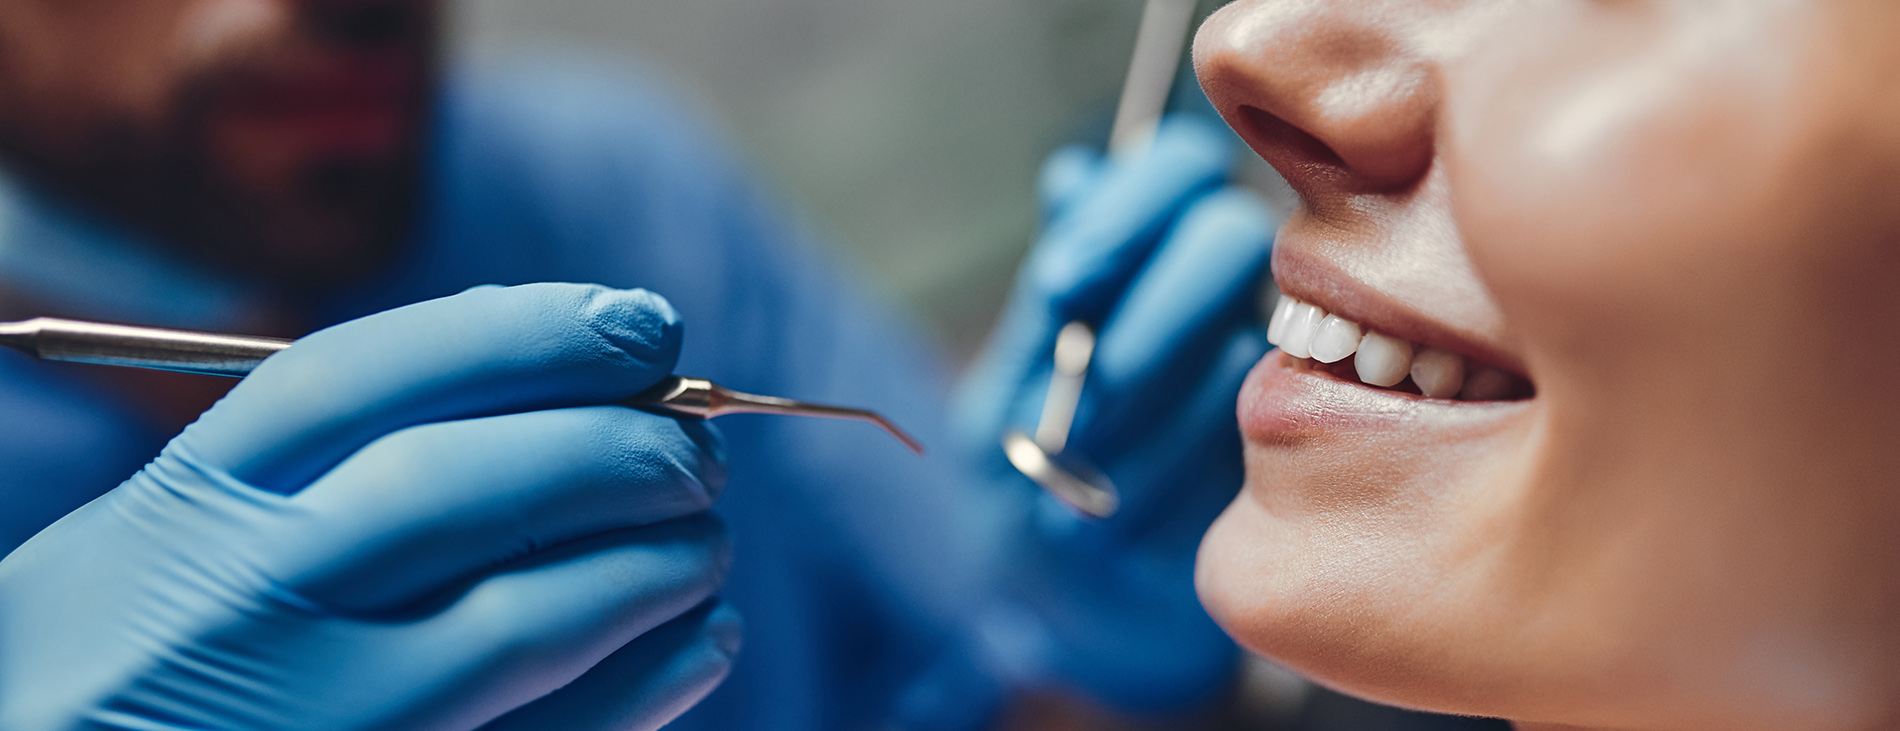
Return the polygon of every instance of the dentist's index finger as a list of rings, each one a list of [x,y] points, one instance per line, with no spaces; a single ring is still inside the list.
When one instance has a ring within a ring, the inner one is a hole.
[[[1225,180],[1233,163],[1232,141],[1225,131],[1210,123],[1190,117],[1166,121],[1149,150],[1129,158],[1110,161],[1098,180],[1088,185],[1084,199],[1063,207],[1061,215],[1050,223],[1042,243],[1027,262],[1025,284],[1049,297],[1053,308],[1069,317],[1099,316],[1116,298],[1117,293],[1148,259],[1156,241],[1192,198]]]
[[[568,406],[608,403],[640,391],[669,374],[677,360],[682,334],[678,317],[663,297],[641,290],[618,290],[592,285],[544,284],[504,288],[486,287],[365,317],[312,334],[267,360],[171,446],[189,451],[195,460],[258,487],[280,493],[293,492],[359,448],[388,432],[423,423]]]
[[[1094,415],[1081,421],[1070,443],[1095,447],[1113,436],[1102,432],[1106,425],[1150,422],[1172,407],[1180,389],[1207,379],[1210,364],[1233,331],[1254,319],[1253,303],[1266,276],[1273,238],[1273,219],[1264,206],[1248,192],[1236,188],[1219,191],[1195,203],[1170,233],[1148,267],[1139,274],[1099,335],[1085,396]]]
[[[1047,221],[1062,218],[1069,207],[1083,198],[1099,180],[1106,163],[1101,153],[1087,146],[1077,144],[1063,147],[1052,153],[1044,162],[1037,178],[1037,194]]]
[[[1264,284],[1274,236],[1272,217],[1263,204],[1245,190],[1230,188],[1197,200],[1167,237],[1160,249],[1130,287],[1101,332],[1091,365],[1092,386],[1112,391],[1141,389],[1176,369],[1173,360],[1196,349],[1193,345],[1217,338],[1217,330],[1235,313],[1250,314],[1257,290]]]

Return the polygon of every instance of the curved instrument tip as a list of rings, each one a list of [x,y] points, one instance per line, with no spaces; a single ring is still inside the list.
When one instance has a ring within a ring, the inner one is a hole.
[[[871,420],[919,456],[926,454],[924,445],[883,416],[875,413],[869,413]]]
[[[702,379],[674,378],[661,384],[672,382],[684,384],[685,388],[653,389],[629,399],[630,404],[641,408],[660,409],[671,413],[710,418],[739,413],[772,414],[855,420],[875,424],[917,454],[924,455],[925,449],[921,443],[879,413],[867,410],[800,401],[779,397],[746,393],[725,388]]]

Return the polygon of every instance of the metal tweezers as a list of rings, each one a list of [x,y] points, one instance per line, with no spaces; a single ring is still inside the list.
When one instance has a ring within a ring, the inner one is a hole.
[[[0,344],[44,360],[110,365],[242,378],[271,355],[292,346],[293,340],[41,317],[17,322],[0,322]],[[673,375],[618,403],[656,413],[708,419],[730,414],[772,414],[854,420],[875,424],[918,454],[925,452],[923,445],[877,412],[738,392],[703,379]]]

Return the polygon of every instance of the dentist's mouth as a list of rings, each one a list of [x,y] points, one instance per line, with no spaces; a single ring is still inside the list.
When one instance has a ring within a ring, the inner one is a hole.
[[[1510,401],[1527,399],[1535,393],[1530,381],[1496,366],[1444,348],[1430,346],[1387,335],[1371,327],[1326,312],[1322,307],[1282,295],[1269,319],[1267,340],[1281,349],[1289,369],[1324,372],[1340,380],[1392,392],[1414,394],[1429,399],[1468,401]]]

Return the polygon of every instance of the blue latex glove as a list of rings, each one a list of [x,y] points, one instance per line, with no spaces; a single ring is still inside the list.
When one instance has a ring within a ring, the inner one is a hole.
[[[1268,349],[1255,304],[1264,281],[1275,222],[1255,197],[1226,183],[1233,159],[1231,136],[1214,121],[1186,116],[1165,120],[1151,149],[1117,160],[1077,146],[1056,152],[1045,165],[1040,188],[1047,216],[1044,233],[1019,274],[1015,292],[985,354],[967,379],[959,402],[958,438],[981,450],[987,470],[1019,491],[1040,493],[1003,458],[998,439],[1011,427],[1033,432],[1048,384],[1055,333],[1068,321],[1081,319],[1098,327],[1098,343],[1065,454],[1082,454],[1116,484],[1123,498],[1119,513],[1104,521],[1085,523],[1048,496],[1039,497],[1026,545],[1018,549],[1017,606],[1000,614],[1034,618],[1039,627],[992,630],[993,644],[1033,645],[1035,657],[1006,660],[1047,683],[1066,685],[1126,711],[1172,711],[1208,701],[1224,690],[1236,648],[1204,613],[1193,590],[1193,559],[1202,533],[1237,490],[1243,476],[1234,402],[1244,375]]]
[[[47,528],[0,562],[0,728],[22,731],[61,729],[653,729],[667,722],[712,689],[725,674],[739,637],[737,617],[711,597],[727,570],[723,529],[706,512],[725,480],[719,440],[709,427],[612,405],[670,373],[682,332],[671,306],[653,294],[570,284],[478,289],[356,320],[314,334],[272,358],[126,483]]]

